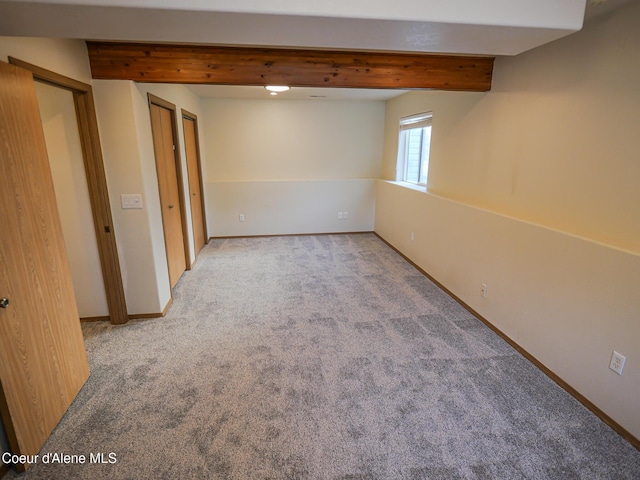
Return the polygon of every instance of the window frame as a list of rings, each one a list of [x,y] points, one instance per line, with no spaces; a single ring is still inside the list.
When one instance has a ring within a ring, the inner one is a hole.
[[[417,185],[426,189],[428,180],[428,173],[432,127],[432,112],[425,112],[400,118],[399,126],[398,145],[398,153],[396,173],[396,180],[413,185]],[[417,181],[408,179],[408,171],[410,162],[408,153],[410,138],[410,131],[419,130],[421,137],[419,146],[420,150],[418,165]],[[426,128],[430,129],[428,136],[426,134]],[[423,175],[425,180],[421,182]]]

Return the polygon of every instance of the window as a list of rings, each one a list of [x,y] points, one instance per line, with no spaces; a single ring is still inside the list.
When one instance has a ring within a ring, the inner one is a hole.
[[[432,114],[429,112],[402,118],[400,121],[400,127],[397,172],[397,180],[422,185],[426,187],[427,181],[431,135],[431,128]]]

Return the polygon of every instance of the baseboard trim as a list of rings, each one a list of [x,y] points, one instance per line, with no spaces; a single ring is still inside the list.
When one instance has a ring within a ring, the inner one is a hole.
[[[80,318],[80,322],[87,323],[91,322],[104,321],[108,321],[110,320],[110,316],[98,316],[94,317],[82,317]]]
[[[164,317],[164,313],[158,312],[160,313],[151,313],[135,314],[131,314],[128,316],[129,320],[151,319],[156,318],[160,318]]]
[[[341,235],[347,235],[370,234],[375,234],[375,231],[354,231],[352,232],[333,232],[311,233],[276,234],[254,235],[225,236],[213,236],[209,237],[209,241],[213,240],[222,239],[254,238],[265,238],[282,237],[305,236],[318,236]]]
[[[173,302],[173,298],[170,298],[167,304],[161,313],[157,313],[129,314],[129,320],[142,319],[147,319],[160,318],[165,317],[169,309]]]
[[[535,357],[489,321],[453,293],[441,283],[431,275],[420,267],[398,249],[379,234],[377,232],[373,232],[376,236],[420,272],[428,278],[441,289],[449,295],[468,311],[503,339],[541,371],[589,410],[635,448],[640,451],[640,440],[623,427],[559,376],[547,367]]]
[[[165,307],[162,312],[156,313],[128,314],[128,320],[145,319],[161,318],[165,316],[168,310],[173,302],[173,298],[171,298]],[[98,317],[88,317],[80,318],[81,323],[88,323],[102,321],[109,321],[111,317],[107,316],[102,316]]]

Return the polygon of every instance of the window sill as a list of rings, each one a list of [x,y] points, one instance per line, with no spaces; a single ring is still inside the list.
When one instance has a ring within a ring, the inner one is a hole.
[[[400,181],[391,181],[389,182],[397,185],[400,186],[417,191],[426,193],[427,189],[425,185],[420,185],[408,182]]]

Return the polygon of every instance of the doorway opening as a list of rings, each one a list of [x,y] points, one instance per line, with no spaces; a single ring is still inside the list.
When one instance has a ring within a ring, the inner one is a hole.
[[[102,155],[98,131],[96,115],[91,86],[9,56],[9,63],[31,72],[37,84],[44,84],[37,87],[46,96],[59,97],[54,103],[61,99],[60,105],[64,104],[64,96],[70,93],[76,118],[79,145],[76,144],[77,154],[81,154],[87,188],[87,197],[75,197],[81,201],[89,201],[97,250],[97,254],[102,275],[102,286],[94,287],[94,293],[104,288],[104,300],[107,305],[109,321],[113,324],[122,324],[128,322],[128,316],[120,266],[116,243]],[[84,208],[85,212],[81,218],[86,219],[88,209]],[[95,272],[88,274],[95,278]],[[75,176],[80,171],[75,168]],[[50,90],[53,86],[57,90]],[[86,231],[82,234],[87,237]]]

